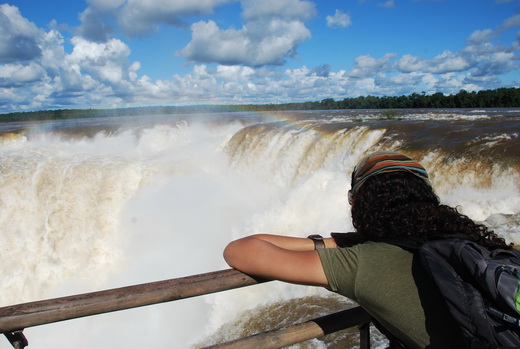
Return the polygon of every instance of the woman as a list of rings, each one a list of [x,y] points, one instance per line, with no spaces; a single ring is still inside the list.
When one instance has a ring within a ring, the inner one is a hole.
[[[404,154],[393,152],[377,152],[364,157],[354,169],[349,197],[353,224],[357,232],[356,238],[360,243],[348,246],[344,241],[353,235],[341,234],[322,239],[318,236],[303,238],[258,234],[231,242],[224,251],[224,257],[229,265],[247,274],[294,283],[321,286],[348,297],[362,306],[393,336],[408,348],[463,348],[461,335],[433,282],[425,274],[411,252],[383,241],[393,238],[405,237],[421,241],[437,234],[467,234],[480,243],[491,248],[506,247],[504,240],[499,238],[484,226],[475,223],[449,206],[441,205],[431,186],[427,172],[420,164]]]

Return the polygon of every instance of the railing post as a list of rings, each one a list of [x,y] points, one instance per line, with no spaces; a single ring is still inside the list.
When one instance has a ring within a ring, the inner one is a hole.
[[[358,326],[359,330],[360,345],[360,349],[370,349],[370,344],[371,346],[370,339],[370,323],[364,323]]]
[[[11,344],[15,349],[22,349],[28,346],[28,341],[23,333],[23,330],[17,330],[15,331],[11,331],[4,333],[5,336]]]

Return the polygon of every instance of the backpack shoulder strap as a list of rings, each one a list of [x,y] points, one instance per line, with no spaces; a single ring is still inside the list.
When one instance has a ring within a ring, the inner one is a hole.
[[[331,236],[339,247],[351,247],[362,243],[367,241],[368,240],[361,235],[361,234],[353,232],[342,233],[336,232],[331,232],[330,234]]]

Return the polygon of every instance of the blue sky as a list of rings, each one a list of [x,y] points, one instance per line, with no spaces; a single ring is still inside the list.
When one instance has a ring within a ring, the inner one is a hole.
[[[45,0],[12,0],[0,5],[0,113],[59,108],[109,108],[154,105],[280,103],[319,100],[326,98],[340,99],[364,95],[391,96],[425,92],[451,94],[461,90],[474,91],[504,87],[518,87],[520,83],[520,0],[353,0],[331,1],[283,0]]]

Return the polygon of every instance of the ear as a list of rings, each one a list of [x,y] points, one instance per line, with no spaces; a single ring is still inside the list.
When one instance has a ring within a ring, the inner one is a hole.
[[[351,206],[353,203],[353,194],[351,190],[349,190],[348,193],[348,201]]]

